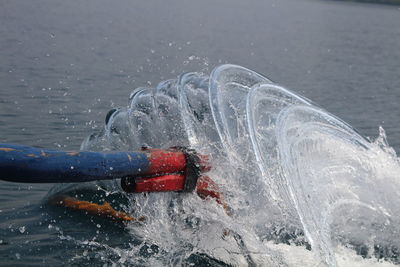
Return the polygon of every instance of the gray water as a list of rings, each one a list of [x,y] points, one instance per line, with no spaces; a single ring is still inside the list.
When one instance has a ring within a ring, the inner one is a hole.
[[[324,1],[289,0],[263,1],[171,1],[167,2],[150,0],[138,3],[127,1],[114,2],[102,1],[34,1],[0,1],[0,143],[16,143],[49,148],[78,149],[84,137],[103,127],[105,114],[112,107],[125,106],[130,92],[138,86],[153,85],[164,79],[173,78],[185,71],[209,71],[220,63],[234,63],[253,69],[307,97],[355,127],[365,136],[376,138],[380,124],[386,131],[389,143],[396,151],[400,150],[400,109],[398,103],[400,99],[400,8],[391,6]],[[109,225],[103,226],[99,237],[96,221],[74,213],[65,215],[63,211],[47,207],[43,201],[51,185],[31,185],[0,182],[0,265],[54,264],[74,264],[71,258],[86,251],[84,245],[76,245],[59,238],[60,228],[72,235],[80,236],[82,240],[103,239],[104,243],[125,246],[132,241],[122,228]],[[90,260],[81,259],[80,264],[91,264]]]

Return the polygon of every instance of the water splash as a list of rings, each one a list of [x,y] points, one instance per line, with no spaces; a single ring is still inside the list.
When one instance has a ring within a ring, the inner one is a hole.
[[[399,198],[400,184],[398,177],[400,165],[394,150],[388,146],[383,129],[377,141],[371,142],[359,135],[353,128],[306,99],[276,84],[259,74],[239,66],[223,65],[213,70],[210,76],[200,73],[184,73],[179,78],[162,82],[155,88],[139,88],[133,91],[127,108],[114,109],[107,115],[105,128],[102,133],[89,136],[83,143],[81,148],[87,150],[136,150],[143,146],[162,148],[173,146],[188,146],[210,156],[213,167],[210,176],[219,184],[233,212],[232,216],[227,215],[222,207],[210,200],[205,201],[193,194],[166,193],[142,195],[128,195],[130,212],[134,215],[144,215],[149,219],[144,226],[130,225],[132,235],[147,244],[156,244],[160,251],[151,254],[151,265],[181,265],[194,255],[207,255],[216,261],[236,265],[290,266],[297,262],[291,254],[300,256],[312,266],[334,266],[348,263],[345,259],[355,260],[354,256],[344,256],[351,248],[364,257],[384,258],[398,263],[400,246],[399,207],[396,203]],[[142,257],[138,248],[123,252],[124,262]],[[110,192],[118,191],[118,185],[109,183],[105,185]],[[366,260],[365,265],[369,267],[373,260]]]

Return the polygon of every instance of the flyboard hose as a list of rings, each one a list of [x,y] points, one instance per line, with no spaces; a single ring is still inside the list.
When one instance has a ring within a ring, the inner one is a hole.
[[[181,187],[175,186],[167,187],[165,191],[193,191],[196,185],[197,179],[202,171],[208,170],[206,165],[202,165],[201,158],[195,151],[182,148],[172,148],[168,150],[150,149],[144,149],[138,152],[106,152],[64,151],[41,149],[26,146],[6,144],[0,144],[0,179],[13,182],[32,183],[67,183],[86,182],[100,180],[111,180],[119,178],[128,179],[142,177],[159,177],[166,174],[171,174],[170,180],[180,180],[184,181]]]
[[[102,180],[113,180],[121,178],[121,186],[124,191],[130,193],[175,191],[182,192],[191,192],[196,190],[198,195],[205,198],[209,196],[216,199],[218,203],[222,203],[221,195],[218,191],[218,186],[208,177],[202,174],[210,170],[207,156],[200,155],[193,150],[182,147],[175,147],[165,150],[144,148],[140,151],[134,152],[109,152],[65,151],[42,149],[19,145],[7,144],[0,144],[0,180],[23,183],[75,183]]]

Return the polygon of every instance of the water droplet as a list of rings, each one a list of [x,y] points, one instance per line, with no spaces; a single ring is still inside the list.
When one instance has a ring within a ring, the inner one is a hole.
[[[21,255],[18,253],[15,254],[15,255],[18,260],[21,258]]]
[[[95,225],[98,227],[96,228],[101,228],[101,225],[99,224]]]
[[[74,166],[69,167],[72,169],[74,169]]]
[[[19,227],[19,231],[22,233],[24,233],[26,229],[25,226],[21,226],[23,227]]]

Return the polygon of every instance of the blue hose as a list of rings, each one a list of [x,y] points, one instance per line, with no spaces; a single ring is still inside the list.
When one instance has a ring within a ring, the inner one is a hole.
[[[132,177],[140,175],[145,175],[149,168],[150,163],[148,153],[144,152],[81,152],[83,151],[69,152],[34,148],[26,146],[6,144],[0,144],[0,180],[29,183],[58,183],[87,182],[97,180],[110,180],[125,177]]]

